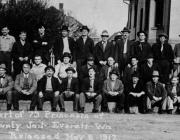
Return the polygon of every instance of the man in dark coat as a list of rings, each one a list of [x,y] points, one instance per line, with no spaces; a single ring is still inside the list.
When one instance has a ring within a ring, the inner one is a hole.
[[[14,74],[14,79],[18,73],[19,74],[20,74],[22,67],[22,65],[24,62],[25,61],[31,62],[30,61],[32,58],[32,49],[30,43],[26,41],[27,33],[25,31],[21,31],[19,35],[20,39],[20,40],[14,43],[12,50],[12,57],[14,64],[13,62]]]
[[[65,109],[64,100],[71,99],[73,102],[73,109],[74,111],[78,111],[79,94],[79,84],[78,79],[73,77],[73,74],[76,72],[74,68],[72,67],[70,67],[66,69],[67,77],[63,79],[62,80],[61,89],[60,100],[61,108],[61,112],[65,112]]]
[[[84,113],[85,109],[85,105],[86,101],[92,102],[94,103],[94,107],[92,111],[94,113],[95,113],[99,112],[99,108],[101,104],[102,98],[101,91],[102,93],[102,84],[100,80],[99,82],[99,80],[95,75],[96,72],[95,71],[94,67],[92,67],[88,69],[89,77],[88,77],[84,79],[83,80],[82,84],[81,85],[80,102],[80,111],[78,112],[83,113]]]
[[[58,111],[56,109],[58,103],[60,91],[60,87],[61,87],[58,79],[53,76],[53,75],[55,71],[54,67],[52,66],[47,66],[45,69],[45,74],[46,72],[45,76],[38,81],[38,85],[37,89],[38,95],[38,110],[43,110],[43,105],[44,101],[49,100],[51,101],[51,110],[54,112]]]
[[[147,34],[143,31],[139,31],[137,34],[137,35],[139,39],[139,40],[133,43],[131,49],[131,56],[134,56],[138,58],[139,62],[140,65],[144,63],[147,58],[148,55],[152,53],[151,45],[146,41]]]
[[[76,59],[75,51],[76,47],[76,44],[74,40],[70,37],[68,37],[68,34],[69,30],[67,26],[62,26],[61,33],[62,37],[57,37],[54,43],[54,49],[53,49],[55,57],[56,63],[58,63],[64,60],[61,59],[63,58],[63,54],[66,52],[70,53],[72,57],[71,61],[74,62],[75,65]]]
[[[160,41],[154,44],[153,44],[152,48],[155,61],[156,61],[159,66],[161,70],[162,78],[162,82],[165,83],[169,82],[169,75],[171,71],[173,59],[174,59],[174,54],[172,48],[172,47],[167,41],[168,37],[165,33],[161,33],[159,36],[159,39]]]
[[[51,48],[49,37],[48,35],[45,31],[45,29],[44,25],[40,24],[39,26],[38,24],[38,34],[35,35],[33,42],[33,58],[36,55],[40,55],[42,58],[42,62],[47,65],[48,65],[48,64],[50,61],[50,55],[49,51]]]
[[[123,33],[123,35],[122,39],[117,41],[116,43],[116,47],[115,56],[116,65],[118,65],[120,70],[120,73],[121,75],[124,70],[126,65],[129,63],[130,59],[130,54],[131,46],[133,42],[128,39],[130,32],[130,30],[129,29],[125,27],[121,32]]]
[[[113,56],[113,48],[112,43],[108,41],[108,39],[109,35],[107,30],[103,30],[105,31],[102,31],[101,38],[102,36],[102,41],[98,42],[95,47],[95,61],[99,67],[100,68],[107,64],[107,61],[108,57]]]
[[[81,30],[82,34],[82,36],[75,42],[77,43],[76,52],[77,67],[77,71],[79,71],[79,68],[83,65],[85,64],[87,56],[91,55],[94,56],[94,43],[92,39],[88,36],[90,30],[89,29],[87,26],[82,26]]]

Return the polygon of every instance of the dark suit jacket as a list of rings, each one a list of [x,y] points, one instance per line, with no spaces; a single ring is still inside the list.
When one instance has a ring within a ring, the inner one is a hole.
[[[141,42],[137,41],[133,43],[131,47],[131,51],[129,52],[131,52],[131,56],[133,56],[137,57],[140,62],[145,61],[149,55],[150,54],[152,53],[151,45],[147,42],[139,43]],[[141,48],[142,45],[142,50]]]
[[[57,37],[54,43],[54,48],[55,60],[58,61],[56,60],[61,60],[62,61],[63,52],[64,48],[63,39],[62,37],[58,37],[58,39]],[[76,59],[75,48],[76,50],[76,44],[74,40],[72,38],[68,37],[69,47],[69,48],[71,52],[72,57],[72,61],[75,61]]]
[[[101,41],[97,43],[95,47],[95,58],[97,62],[98,65],[99,63],[99,61],[107,61],[108,57],[113,56],[113,53],[112,55],[113,51],[113,47],[112,43],[108,42],[107,43],[107,44],[104,51],[103,50],[103,46],[102,41]]]
[[[153,96],[158,97],[162,97],[162,99],[165,99],[167,97],[167,93],[166,90],[163,85],[159,82],[157,84],[155,89],[155,87],[154,83],[151,81],[146,84],[147,95],[152,101],[153,97]]]
[[[171,97],[171,99],[174,99],[175,96],[180,96],[180,84],[178,84],[176,88],[177,94],[178,95],[175,95],[172,93],[172,89],[174,87],[170,84],[166,86],[167,91],[167,95]]]
[[[155,61],[156,60],[169,60],[167,61],[172,62],[174,58],[174,54],[172,48],[172,46],[170,44],[166,43],[165,42],[163,50],[161,53],[161,44],[159,43],[155,43],[154,45],[153,43],[152,49]]]
[[[94,44],[93,40],[89,37],[87,39],[84,45],[83,38],[81,37],[75,42],[77,43],[76,54],[76,58],[79,59],[86,60],[89,55],[93,55],[94,57]]]
[[[27,58],[32,59],[32,48],[29,42],[25,41],[27,42],[23,45],[25,46],[22,45],[20,41],[16,41],[18,42],[15,42],[13,46],[12,50],[11,54],[12,52],[12,56],[14,63],[19,63],[20,61],[19,62],[19,57],[24,57],[22,58],[27,57],[29,57]]]
[[[37,91],[40,92],[45,92],[46,88],[47,78],[48,77],[44,76],[38,81],[38,86]],[[53,76],[51,80],[52,84],[53,92],[57,91],[61,91],[60,87],[61,87],[58,79],[54,77]]]
[[[5,75],[5,76],[2,83],[1,82],[2,85],[3,93],[7,93],[9,91],[13,89],[14,83],[14,82],[11,76],[7,75]]]
[[[139,93],[143,91],[145,91],[145,89],[142,81],[140,79],[134,88],[133,86],[133,82],[131,82],[128,86],[127,91],[128,95],[130,92]]]
[[[71,82],[70,91],[72,91],[76,93],[74,94],[79,94],[79,83],[77,78],[72,78]],[[61,91],[63,92],[67,90],[68,78],[64,78],[63,80],[62,78]]]
[[[115,61],[118,62],[122,62],[123,61],[123,57],[124,45],[124,41],[122,40],[118,40],[116,43],[115,49],[116,47],[115,56]],[[130,58],[130,54],[131,46],[133,42],[134,41],[127,40],[127,56],[129,60]]]
[[[34,74],[30,73],[29,74],[28,81],[30,88],[28,92],[32,94],[33,93],[36,91],[37,87],[37,83],[36,76]],[[17,75],[16,78],[14,87],[16,91],[17,90],[19,92],[21,92],[22,88],[23,90],[24,82],[24,76],[22,72],[21,74]]]
[[[85,78],[81,84],[81,92],[83,92],[84,93],[89,91],[90,85],[90,81],[89,77],[87,78]],[[94,85],[94,91],[95,93],[100,94],[102,93],[102,85],[101,81],[97,78],[95,78]]]
[[[124,86],[121,80],[117,79],[115,84],[114,89],[111,85],[111,81],[112,80],[108,79],[104,81],[103,89],[103,93],[106,94],[108,94],[109,91],[119,92],[119,94],[122,94],[124,91]]]

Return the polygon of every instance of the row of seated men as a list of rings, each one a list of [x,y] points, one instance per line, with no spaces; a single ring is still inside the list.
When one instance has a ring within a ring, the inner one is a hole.
[[[119,70],[114,66],[115,62],[113,57],[109,57],[106,64],[99,72],[97,68],[94,64],[94,58],[91,56],[87,58],[87,64],[81,67],[81,70],[77,73],[76,69],[70,65],[70,60],[71,57],[69,53],[64,53],[63,58],[63,62],[55,66],[45,66],[42,62],[41,56],[35,56],[35,62],[31,69],[31,64],[25,61],[22,66],[22,72],[16,76],[15,82],[6,72],[7,70],[5,64],[0,64],[0,96],[7,99],[7,110],[12,109],[12,103],[14,110],[19,110],[19,100],[31,100],[30,110],[35,110],[36,105],[38,110],[43,110],[43,105],[44,101],[49,100],[51,101],[51,111],[57,111],[57,106],[59,103],[60,111],[64,112],[65,110],[64,100],[71,97],[74,102],[72,110],[82,113],[85,111],[85,102],[93,102],[94,106],[92,112],[96,113],[100,111],[100,105],[102,112],[108,112],[108,102],[112,101],[116,102],[116,107],[115,112],[120,113],[124,110],[129,113],[134,106],[138,106],[140,113],[151,112],[155,105],[159,107],[159,113],[164,113],[166,112],[171,114],[175,104],[178,105],[177,112],[180,110],[180,87],[178,77],[172,77],[171,83],[166,85],[160,82],[161,80],[161,73],[153,62],[153,55],[149,56],[146,63],[142,65],[138,65],[138,60],[135,56],[131,58],[131,63],[127,65],[124,71],[123,77],[120,77]]]

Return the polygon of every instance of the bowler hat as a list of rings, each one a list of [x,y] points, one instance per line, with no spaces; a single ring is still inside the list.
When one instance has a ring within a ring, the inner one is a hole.
[[[76,72],[74,68],[73,67],[69,67],[64,71],[69,72],[67,71],[72,71],[74,74]]]
[[[124,33],[122,32],[126,32],[130,33],[131,31],[126,27],[125,26],[121,32]]]
[[[155,70],[154,72],[153,70],[152,76],[155,77],[159,77],[159,72]]]
[[[109,37],[108,31],[107,30],[103,30],[101,36],[103,37],[104,36]]]
[[[160,37],[165,36],[163,37],[168,38],[168,35],[167,34],[163,32],[164,33],[160,33],[158,36]]]
[[[63,25],[61,29],[61,31],[66,30],[64,31],[69,31],[68,26],[64,25]]]
[[[137,33],[138,38],[140,34],[140,33],[144,33],[146,37],[147,35],[148,34],[144,31],[142,30],[138,32]]]
[[[119,76],[119,74],[118,70],[114,69],[112,69],[109,74],[110,75],[114,74],[118,76]]]
[[[51,70],[50,69],[54,71],[52,72],[55,72],[55,68],[52,66],[50,65],[45,68],[45,73],[47,70]]]
[[[88,27],[86,26],[82,26],[80,30],[80,31],[85,30],[87,30],[89,32],[90,31]]]

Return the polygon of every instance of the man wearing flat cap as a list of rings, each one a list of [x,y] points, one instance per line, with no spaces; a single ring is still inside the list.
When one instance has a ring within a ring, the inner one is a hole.
[[[7,68],[6,70],[6,65],[2,63],[1,65],[0,63],[0,99],[6,99],[7,101],[7,110],[11,110],[12,102],[12,91],[14,84],[12,77],[6,74]]]
[[[42,63],[46,64],[47,66],[50,61],[50,55],[49,50],[51,49],[50,38],[48,34],[46,32],[45,25],[43,24],[39,24],[37,25],[38,33],[34,36],[33,43],[33,55],[34,53],[33,58],[36,55],[40,55],[42,58]]]
[[[92,55],[94,58],[94,42],[88,35],[90,30],[89,29],[87,26],[82,26],[81,30],[80,30],[82,34],[80,38],[76,41],[77,45],[76,51],[77,67],[77,68],[79,72],[79,68],[86,63],[86,58],[87,60],[88,55]]]
[[[68,26],[64,26],[66,25],[62,26],[61,31],[61,36],[59,36],[55,39],[54,46],[54,51],[56,63],[59,63],[63,61],[63,54],[66,53],[70,53],[72,57],[71,62],[73,62],[75,66],[76,61],[76,57],[75,53],[76,45],[74,40],[70,37],[69,36],[69,31]]]
[[[159,111],[157,112],[161,113],[165,113],[166,111],[167,101],[166,96],[167,98],[167,93],[165,87],[162,83],[159,82],[159,76],[160,76],[158,71],[153,71],[152,76],[152,81],[151,81],[146,84],[146,88],[147,102],[146,101],[147,105],[147,113],[150,113],[154,110],[152,110],[155,106],[159,107]]]
[[[159,35],[159,41],[157,43],[153,44],[152,48],[155,62],[158,64],[161,70],[162,77],[161,81],[164,83],[168,83],[169,81],[169,76],[171,72],[173,60],[174,60],[174,54],[172,48],[172,46],[167,42],[168,38],[167,34],[163,33],[162,33],[160,34]]]
[[[51,111],[56,112],[57,110],[57,106],[59,99],[60,90],[61,86],[58,79],[57,78],[53,76],[55,71],[54,67],[52,66],[47,66],[45,69],[45,74],[38,82],[37,92],[38,98],[38,110],[43,110],[43,105],[44,101],[51,101]]]
[[[60,105],[61,103],[60,110],[61,112],[65,112],[65,109],[64,100],[69,100],[69,99],[73,101],[73,109],[74,111],[78,111],[79,94],[79,84],[78,79],[73,77],[73,74],[76,72],[74,68],[73,67],[69,67],[66,69],[67,77],[63,79],[62,80],[61,88],[60,99]]]
[[[138,39],[138,41],[136,41],[132,44],[131,49],[131,56],[135,56],[137,57],[139,61],[139,65],[143,64],[146,60],[148,55],[152,53],[151,45],[146,41],[147,35],[145,31],[140,31],[137,33]]]
[[[122,40],[118,40],[116,43],[115,59],[116,63],[115,65],[119,66],[120,72],[121,75],[124,70],[126,65],[129,63],[130,59],[130,52],[131,46],[133,42],[129,40],[129,37],[130,31],[127,27],[123,27],[125,28],[121,31],[123,33]]]
[[[107,61],[108,57],[113,56],[113,46],[111,42],[108,42],[108,39],[109,35],[107,30],[103,30],[101,36],[102,40],[96,44],[95,49],[95,60],[97,64],[99,67],[100,69],[103,65],[104,67],[107,63]]]

